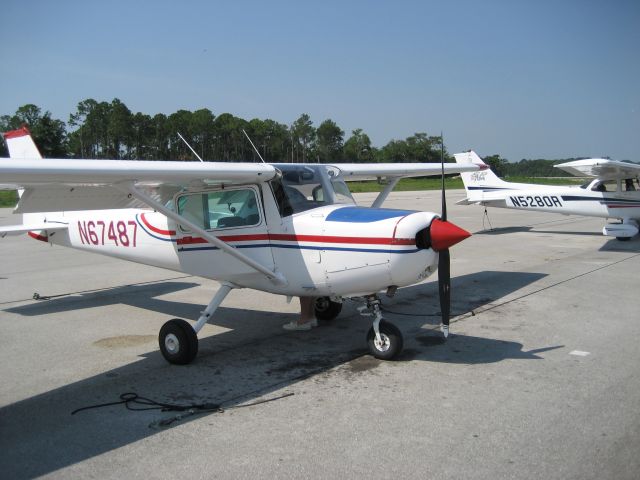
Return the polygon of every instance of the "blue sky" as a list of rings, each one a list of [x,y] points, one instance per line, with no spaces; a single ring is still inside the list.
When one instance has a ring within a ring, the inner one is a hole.
[[[345,131],[345,141],[353,129],[362,128],[377,147],[420,131],[437,136],[442,129],[449,152],[474,149],[481,155],[499,154],[509,159],[599,156],[640,161],[640,0],[572,0],[332,1],[108,1],[4,1],[0,21],[0,114],[13,114],[19,106],[32,102],[65,122],[79,101],[89,98],[108,101],[118,97],[134,112],[169,114],[179,109],[209,108],[217,115],[225,111],[244,118],[270,118],[289,125],[302,113],[308,113],[316,126],[329,117]]]

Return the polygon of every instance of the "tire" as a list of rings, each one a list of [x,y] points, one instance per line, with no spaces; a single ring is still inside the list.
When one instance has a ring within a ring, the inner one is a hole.
[[[390,360],[397,356],[402,351],[403,345],[403,339],[402,334],[396,326],[386,321],[382,320],[379,326],[380,334],[383,341],[382,345],[377,344],[374,330],[372,326],[367,335],[367,343],[371,354],[376,358],[383,360]]]
[[[617,237],[615,238],[619,241],[630,241],[631,239],[631,237]]]
[[[197,335],[189,323],[181,319],[172,319],[164,324],[161,329],[159,335],[159,344],[161,353],[168,362],[172,364],[183,365],[188,364],[196,357],[198,350],[198,342]]]
[[[328,297],[320,297],[316,299],[314,306],[314,311],[317,319],[322,320],[332,320],[336,318],[340,313],[342,309],[342,303],[333,301]]]

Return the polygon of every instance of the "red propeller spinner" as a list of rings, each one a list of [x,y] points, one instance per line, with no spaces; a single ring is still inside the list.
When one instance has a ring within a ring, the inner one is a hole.
[[[448,221],[444,221],[438,218],[434,218],[429,229],[431,246],[434,251],[443,251],[465,239],[471,236],[471,234],[465,230]]]

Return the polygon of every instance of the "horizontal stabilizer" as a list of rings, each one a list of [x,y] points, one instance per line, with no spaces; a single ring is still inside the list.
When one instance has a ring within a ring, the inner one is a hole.
[[[45,230],[50,231],[56,231],[69,229],[67,224],[52,223],[42,222],[43,223],[24,225],[0,226],[0,237],[4,237],[8,235],[17,235],[30,232],[31,231],[41,231]]]

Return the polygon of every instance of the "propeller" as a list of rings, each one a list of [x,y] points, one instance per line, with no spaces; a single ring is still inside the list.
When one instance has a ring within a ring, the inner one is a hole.
[[[439,251],[438,278],[439,294],[442,322],[441,328],[445,338],[448,337],[449,332],[451,299],[450,296],[451,281],[450,274],[450,256],[449,247]],[[447,222],[446,197],[444,165],[444,147],[443,134],[441,131],[441,167],[442,171],[441,176],[442,183],[441,190],[441,222]]]
[[[429,227],[419,232],[416,238],[416,243],[419,248],[430,248],[439,253],[438,270],[438,278],[439,296],[442,320],[441,329],[446,338],[449,333],[451,302],[451,296],[450,255],[449,248],[455,244],[470,236],[469,232],[447,221],[446,196],[445,190],[444,145],[441,139],[441,156],[442,182],[441,193],[442,205],[440,218],[434,218]]]

